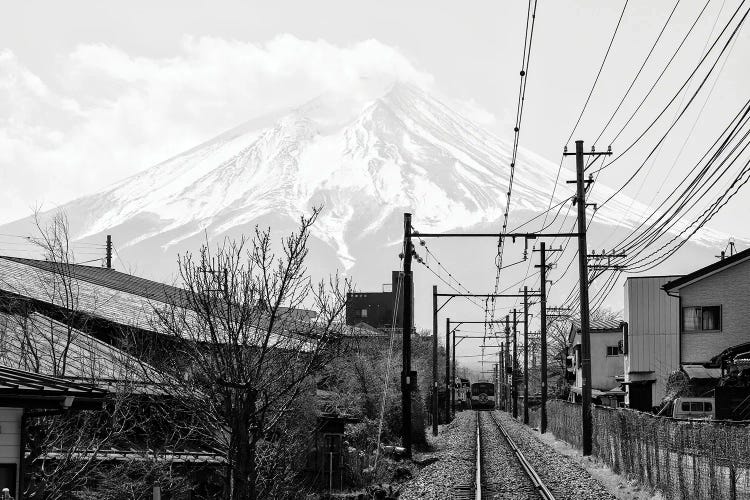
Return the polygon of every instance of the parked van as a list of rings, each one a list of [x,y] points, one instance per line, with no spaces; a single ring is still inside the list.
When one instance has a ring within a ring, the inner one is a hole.
[[[693,419],[710,419],[715,418],[715,403],[714,398],[696,397],[684,397],[682,398],[677,398],[674,403],[672,415],[674,418]]]

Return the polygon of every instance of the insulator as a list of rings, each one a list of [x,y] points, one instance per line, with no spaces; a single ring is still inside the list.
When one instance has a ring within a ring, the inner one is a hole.
[[[595,146],[593,146],[592,145],[591,152],[595,152]]]
[[[520,76],[522,76],[522,77],[526,75],[524,74],[526,74],[524,70],[521,70],[520,72]]]
[[[566,145],[564,148],[564,153],[567,153],[568,152],[568,148]]]
[[[422,246],[426,246],[426,242],[424,240],[420,240],[420,245]]]
[[[402,252],[400,253],[399,254],[399,259],[403,259],[404,257],[404,253]]]
[[[514,132],[518,132],[519,130],[519,128],[518,127],[514,127]]]
[[[612,148],[611,145],[609,145],[607,150],[608,152],[612,152]]]

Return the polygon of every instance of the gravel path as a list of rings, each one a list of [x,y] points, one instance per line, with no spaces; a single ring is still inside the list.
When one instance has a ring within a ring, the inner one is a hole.
[[[481,427],[481,433],[483,480],[482,496],[486,499],[499,499],[508,500],[540,498],[531,481],[526,474],[515,455],[488,412],[479,412]]]
[[[435,451],[428,453],[420,453],[415,456],[415,461],[429,464],[420,469],[416,477],[404,485],[401,489],[400,500],[423,499],[447,499],[456,498],[455,485],[470,485],[474,473],[476,418],[475,413],[470,411],[458,412],[454,421],[446,426],[441,426],[440,433],[431,443]]]
[[[505,412],[495,411],[496,415],[510,436],[558,500],[584,500],[615,499],[600,482],[595,479],[583,468],[570,458],[557,452],[534,435],[532,430],[515,420]]]

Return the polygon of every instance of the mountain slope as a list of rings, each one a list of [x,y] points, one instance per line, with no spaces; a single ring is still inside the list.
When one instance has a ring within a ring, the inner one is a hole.
[[[69,214],[75,240],[99,241],[102,234],[113,233],[119,249],[135,255],[176,254],[205,237],[211,240],[258,223],[291,228],[294,220],[312,206],[325,207],[313,234],[334,250],[336,259],[348,270],[372,251],[374,241],[397,241],[400,213],[412,211],[419,230],[445,231],[482,226],[495,229],[502,214],[508,182],[511,145],[479,128],[419,88],[398,83],[377,99],[353,105],[337,96],[323,96],[276,120],[250,122],[114,185],[99,194],[75,200],[61,207]],[[520,149],[511,210],[519,222],[518,214],[537,213],[547,208],[559,167],[528,151]],[[597,222],[632,229],[639,221],[637,214],[645,207],[621,195],[597,214]],[[569,190],[556,189],[554,204],[571,194]],[[597,184],[597,196],[607,196],[613,191]],[[563,169],[559,180],[572,179],[574,174]],[[701,232],[707,242],[723,237]],[[10,225],[12,230],[29,223],[23,221]]]

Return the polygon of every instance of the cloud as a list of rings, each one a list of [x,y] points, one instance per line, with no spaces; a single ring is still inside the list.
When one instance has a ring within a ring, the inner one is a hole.
[[[0,50],[0,166],[5,186],[9,186],[0,220],[8,221],[28,214],[30,206],[44,201],[46,207],[102,189],[106,185],[166,159],[249,119],[291,109],[326,92],[365,96],[399,79],[429,88],[433,77],[417,68],[395,48],[372,39],[343,47],[321,40],[301,40],[290,35],[282,35],[260,44],[209,37],[185,37],[177,54],[172,57],[152,58],[131,55],[116,47],[102,44],[83,44],[58,59],[54,80],[45,81],[26,68],[12,51]]]
[[[492,113],[482,107],[472,98],[465,100],[453,100],[455,110],[474,123],[483,126],[490,128],[494,128],[498,123],[497,117]]]

